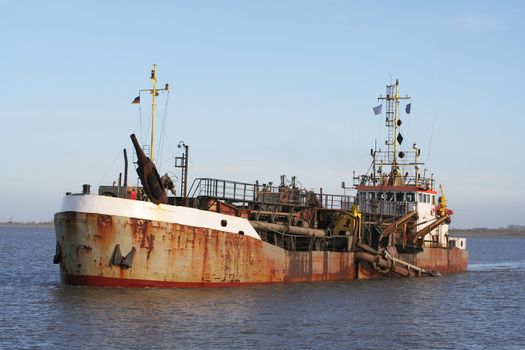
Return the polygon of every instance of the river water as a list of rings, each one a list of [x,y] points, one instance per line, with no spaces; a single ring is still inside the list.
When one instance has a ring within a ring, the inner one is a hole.
[[[117,348],[296,349],[380,349],[384,348],[407,349],[525,349],[525,237],[473,237],[468,239],[470,258],[469,272],[463,274],[434,278],[289,284],[217,289],[118,289],[64,286],[60,282],[58,266],[52,264],[55,246],[54,231],[50,228],[0,228],[0,348]]]

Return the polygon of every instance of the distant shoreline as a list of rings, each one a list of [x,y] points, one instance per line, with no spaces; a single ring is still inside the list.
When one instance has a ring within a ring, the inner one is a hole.
[[[451,228],[450,231],[450,235],[454,237],[525,237],[525,229],[521,230],[522,229],[516,230],[506,228],[496,229],[455,229]],[[11,223],[7,222],[0,222],[0,228],[53,228],[54,226],[53,222],[40,222],[39,223],[23,222],[18,223],[16,222]]]
[[[525,236],[525,230],[498,229],[450,229],[450,235],[454,237],[518,237]]]
[[[0,223],[0,228],[50,228],[54,227],[54,226],[53,222],[49,222],[29,223],[13,223],[4,222]]]

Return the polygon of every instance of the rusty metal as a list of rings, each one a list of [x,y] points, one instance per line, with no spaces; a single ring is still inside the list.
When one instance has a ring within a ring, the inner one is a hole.
[[[146,194],[151,201],[156,204],[167,204],[167,194],[154,164],[145,154],[139,144],[134,134],[133,134],[130,136],[136,151],[138,159],[137,162],[137,173],[140,179]]]
[[[74,212],[62,212],[55,215],[56,237],[62,252],[60,263],[61,274],[65,283],[138,287],[150,286],[165,287],[204,286],[211,285],[224,286],[257,283],[341,280],[350,280],[360,278],[383,278],[387,276],[370,268],[368,262],[357,263],[366,259],[366,255],[350,252],[312,251],[289,251],[263,241],[243,235],[171,223],[97,214]],[[465,250],[456,249],[427,248],[420,254],[400,254],[396,257],[426,270],[435,270],[445,273],[465,271],[468,255]],[[117,243],[124,253],[136,249],[131,267],[111,264],[112,255]],[[396,265],[391,276],[407,276],[407,270]],[[93,249],[85,249],[80,246],[89,246]],[[356,261],[356,255],[363,259]]]
[[[388,249],[382,249],[378,251],[363,243],[361,243],[357,246],[365,252],[357,252],[356,255],[357,258],[371,263],[374,269],[382,273],[394,272],[402,276],[437,276],[441,274],[439,271],[428,271],[420,267],[405,261],[396,257],[397,251],[392,247]]]
[[[356,252],[355,255],[358,260],[362,260],[367,262],[371,264],[375,271],[379,272],[381,274],[390,274],[390,273],[398,275],[398,276],[407,277],[411,275],[410,271],[394,264],[389,260],[384,258],[379,255],[375,255],[367,252]]]
[[[431,247],[427,247],[422,251],[416,254],[402,253],[398,254],[398,258],[429,271],[437,271],[442,274],[458,273],[467,271],[468,265],[468,252],[466,249]]]
[[[308,252],[288,251],[265,242],[250,237],[214,230],[160,222],[113,216],[72,212],[57,213],[55,219],[57,239],[64,248],[65,255],[60,263],[62,276],[65,282],[93,283],[115,285],[131,284],[141,286],[158,283],[162,286],[191,284],[204,285],[229,285],[249,283],[256,283],[337,280],[347,280],[356,278],[354,255],[348,252],[312,251]],[[130,251],[132,247],[136,248],[131,268],[111,264],[113,252],[118,243],[122,251]],[[81,244],[87,244],[94,248],[90,251],[74,249]],[[113,279],[123,279],[119,282]]]

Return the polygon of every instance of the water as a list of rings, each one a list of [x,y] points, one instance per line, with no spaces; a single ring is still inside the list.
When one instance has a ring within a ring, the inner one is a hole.
[[[54,230],[45,228],[0,228],[0,348],[128,348],[285,349],[318,349],[322,348],[367,349],[391,348],[402,349],[525,349],[525,237],[469,238],[470,262],[469,272],[459,275],[434,278],[294,284],[218,289],[121,289],[61,286],[57,265],[52,264],[55,246]]]

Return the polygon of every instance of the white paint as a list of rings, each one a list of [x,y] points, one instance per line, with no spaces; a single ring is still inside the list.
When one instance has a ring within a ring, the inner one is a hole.
[[[95,195],[73,194],[64,197],[61,210],[63,212],[73,211],[74,212],[91,213],[115,216],[129,217],[133,218],[156,221],[172,223],[203,228],[207,228],[237,234],[241,231],[247,236],[260,240],[260,236],[246,219],[228,215],[186,207],[167,205],[156,205],[150,202],[117,198],[106,196]],[[227,224],[224,228],[221,224],[221,220],[226,220]]]

